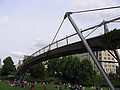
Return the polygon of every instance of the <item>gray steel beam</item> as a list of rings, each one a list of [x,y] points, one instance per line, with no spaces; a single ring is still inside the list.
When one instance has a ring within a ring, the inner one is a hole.
[[[67,12],[65,15],[65,19],[67,16],[69,20],[72,25],[76,31],[81,40],[88,51],[96,65],[103,76],[109,86],[111,90],[115,90],[114,87],[110,81],[102,67],[99,63],[93,52],[88,44],[86,40],[82,34],[82,33],[79,29],[74,21],[70,15],[72,13]]]
[[[117,58],[117,62],[118,61],[120,67],[120,57],[119,53],[117,49],[115,49],[114,52]]]

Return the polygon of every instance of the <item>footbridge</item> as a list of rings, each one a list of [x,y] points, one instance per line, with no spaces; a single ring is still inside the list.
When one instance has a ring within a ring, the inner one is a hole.
[[[116,43],[112,42],[104,42],[103,38],[104,38],[105,35],[104,34],[93,37],[86,39],[83,34],[83,32],[89,31],[92,30],[88,35],[98,29],[96,28],[103,27],[104,33],[109,33],[109,28],[108,30],[107,24],[114,22],[120,22],[117,20],[120,20],[120,17],[116,17],[116,18],[105,21],[105,20],[99,24],[88,28],[83,30],[80,30],[77,26],[73,19],[72,20],[71,14],[75,13],[79,13],[83,12],[92,11],[108,9],[111,9],[111,7],[110,8],[106,8],[90,10],[75,12],[68,12],[66,13],[62,22],[58,30],[58,31],[55,36],[56,38],[56,36],[60,29],[65,19],[68,18],[68,19],[74,28],[76,32],[76,33],[65,37],[55,42],[54,42],[55,37],[53,40],[52,43],[37,51],[30,56],[29,57],[29,58],[25,60],[23,64],[18,68],[17,73],[18,75],[22,75],[24,73],[32,66],[38,63],[49,60],[50,59],[56,58],[64,56],[77,54],[89,52],[93,60],[100,71],[102,75],[106,81],[111,90],[115,90],[114,87],[110,81],[105,73],[105,72],[99,63],[96,57],[93,52],[96,51],[108,50],[112,50],[114,51],[116,56],[115,56],[119,63],[120,63],[120,58],[116,49],[120,49],[120,45],[119,40],[118,38],[115,38]],[[81,40],[73,43],[69,43],[69,39],[76,35],[78,35],[80,39]],[[62,41],[66,42],[65,43],[64,45],[60,46],[59,47],[59,43]],[[120,33],[119,32],[118,34],[114,36],[119,37],[120,35]],[[112,7],[112,8],[116,8],[117,7]],[[54,46],[54,48],[51,47]],[[112,38],[111,36],[110,38]],[[119,7],[120,9],[120,6]]]
[[[56,58],[64,56],[77,54],[84,53],[88,52],[82,41],[77,42],[70,44],[69,45],[66,41],[66,45],[62,46],[63,47],[58,47],[58,45],[59,41],[58,41],[53,44],[56,44],[56,48],[51,50],[47,51],[47,49],[49,46],[49,45],[32,54],[23,64],[20,68],[19,68],[17,73],[20,74],[25,73],[27,69],[36,64],[41,62],[46,61],[50,59]],[[112,43],[105,45],[107,44],[103,42],[102,39],[103,35],[101,35],[96,37],[88,39],[87,40],[87,41],[89,44],[93,52],[95,51],[110,50],[119,49],[120,47],[120,45],[116,46],[111,46],[114,44]],[[66,39],[68,39],[67,36]]]

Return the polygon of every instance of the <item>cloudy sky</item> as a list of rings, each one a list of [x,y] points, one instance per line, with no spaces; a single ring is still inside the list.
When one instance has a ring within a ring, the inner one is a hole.
[[[63,18],[66,11],[73,11],[89,9],[107,7],[120,5],[120,0],[0,0],[0,49],[0,57],[3,61],[7,56],[11,56],[16,65],[18,61],[22,59],[24,55],[29,55],[48,44],[51,43],[52,40],[59,26],[59,25]],[[120,9],[113,9],[115,10],[110,10],[99,12],[88,13],[78,14],[74,14],[73,17],[77,24],[81,29],[100,23],[103,19],[108,20],[112,18],[116,17],[120,15]],[[75,32],[67,19],[64,23],[59,33],[57,39],[61,38],[67,35],[69,35]],[[115,26],[119,26],[114,23],[113,27],[110,26],[110,28],[116,27]]]

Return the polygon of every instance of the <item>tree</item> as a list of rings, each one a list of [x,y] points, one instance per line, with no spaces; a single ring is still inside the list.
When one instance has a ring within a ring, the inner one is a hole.
[[[1,77],[2,68],[0,68],[0,75]]]
[[[60,58],[56,58],[54,59],[48,60],[47,66],[49,67],[47,69],[49,76],[55,76],[56,73],[59,73],[59,64],[61,59]]]
[[[45,68],[43,64],[44,63],[41,63],[37,64],[31,67],[28,71],[28,73],[29,73],[31,77],[41,79],[45,78],[44,77],[45,72]]]
[[[118,67],[116,67],[116,72],[118,77],[120,77],[120,66]]]
[[[117,28],[113,29],[113,30],[109,32],[104,34],[102,37],[102,42],[103,42],[108,46],[111,48],[115,47],[119,48],[117,47],[120,47],[120,29],[115,29]],[[110,44],[111,44],[111,45],[110,46]]]
[[[81,73],[80,77],[81,77],[83,81],[85,81],[93,79],[96,74],[96,73],[93,69],[93,67],[90,60],[86,59],[84,59],[81,63],[81,68],[80,69]]]
[[[93,71],[92,65],[90,61],[91,60],[85,60],[81,61],[77,56],[67,56],[63,57],[54,59],[48,61],[48,72],[50,72],[50,76],[53,76],[62,77],[64,80],[72,82],[79,82],[77,81],[81,82],[84,82],[85,80],[89,80],[95,76],[95,71]]]
[[[4,75],[11,75],[15,73],[16,69],[13,61],[11,57],[9,56],[10,57],[6,57],[6,60],[5,58],[3,62],[4,64],[2,68],[1,74]]]

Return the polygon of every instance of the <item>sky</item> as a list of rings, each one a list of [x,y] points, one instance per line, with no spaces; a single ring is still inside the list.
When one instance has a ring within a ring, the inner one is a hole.
[[[65,12],[72,11],[76,11],[90,9],[106,7],[115,6],[120,5],[120,0],[0,0],[0,50],[0,57],[2,61],[8,56],[11,56],[15,64],[17,64],[19,60],[22,60],[24,55],[30,55],[41,48],[49,44],[52,40],[64,16]],[[81,30],[82,29],[98,24],[104,20],[102,19],[107,20],[120,16],[120,9],[113,9],[115,10],[110,10],[98,12],[86,13],[80,14],[76,14],[72,15],[73,18]],[[68,20],[69,19],[66,19],[56,39],[57,40],[68,35],[75,33],[75,31]],[[109,26],[110,29],[116,28],[114,27],[119,28],[120,25],[118,23],[114,23]],[[100,30],[103,28],[101,28],[90,36],[97,35],[104,32]],[[79,40],[79,37],[78,39],[74,38],[76,39],[71,39],[71,42]],[[85,36],[88,32],[84,34]]]

